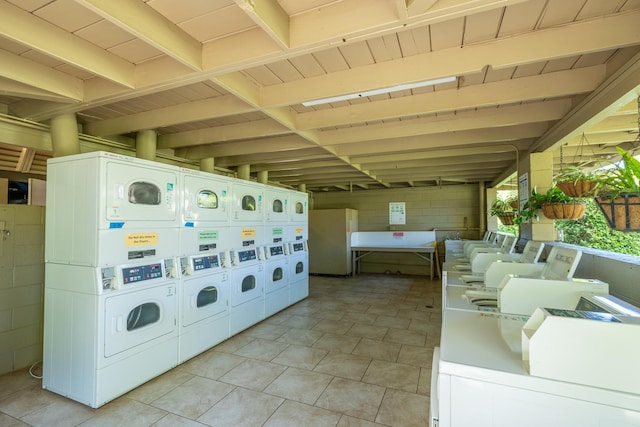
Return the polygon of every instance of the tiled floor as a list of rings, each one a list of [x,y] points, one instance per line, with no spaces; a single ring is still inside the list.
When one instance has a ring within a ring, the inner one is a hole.
[[[432,353],[439,340],[441,317],[441,294],[439,281],[431,281],[419,276],[361,275],[355,278],[310,277],[310,297],[98,409],[92,409],[42,389],[40,381],[29,376],[27,372],[18,372],[0,377],[0,427],[27,426],[219,426],[427,426]]]

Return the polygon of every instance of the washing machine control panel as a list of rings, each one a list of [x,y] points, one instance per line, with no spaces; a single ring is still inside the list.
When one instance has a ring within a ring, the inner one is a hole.
[[[238,260],[240,263],[257,259],[257,253],[256,249],[249,249],[251,250],[239,251],[237,252],[238,256]]]
[[[126,267],[122,268],[123,285],[127,285],[133,283],[160,278],[164,277],[163,276],[163,270],[162,263],[153,263],[155,264],[142,265],[144,266]]]
[[[269,247],[269,255],[272,256],[284,255],[284,247],[281,245],[276,245],[278,246],[273,246]]]
[[[305,247],[303,242],[296,242],[292,244],[292,251],[293,253],[297,252],[301,252],[305,250]]]
[[[220,267],[220,261],[218,255],[207,255],[209,256],[197,257],[193,258],[193,271],[197,271]]]

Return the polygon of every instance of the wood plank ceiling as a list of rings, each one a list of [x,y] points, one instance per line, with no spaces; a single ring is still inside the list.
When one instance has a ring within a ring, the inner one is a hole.
[[[49,137],[17,137],[28,124],[30,132],[42,132],[50,118],[74,112],[82,129],[83,150],[135,150],[136,131],[156,130],[158,154],[196,168],[202,158],[213,158],[217,168],[230,172],[249,164],[252,175],[267,171],[269,182],[294,187],[304,184],[309,191],[337,191],[485,182],[496,186],[516,171],[516,160],[531,152],[555,150],[555,167],[578,163],[594,164],[615,154],[614,146],[634,147],[638,132],[638,99],[640,81],[640,0],[0,0],[0,113],[0,170],[19,170],[26,173],[43,174],[52,149]],[[452,82],[308,106],[302,102],[442,78],[456,77]]]

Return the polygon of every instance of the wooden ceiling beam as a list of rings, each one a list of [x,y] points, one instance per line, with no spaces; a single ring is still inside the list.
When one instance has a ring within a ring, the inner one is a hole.
[[[247,13],[250,18],[261,28],[283,49],[289,48],[290,29],[289,26],[289,17],[276,0],[264,0],[260,1],[246,0],[235,0],[236,4]]]
[[[176,25],[144,2],[124,0],[76,0],[76,1],[114,24],[194,70],[202,70],[202,45]]]

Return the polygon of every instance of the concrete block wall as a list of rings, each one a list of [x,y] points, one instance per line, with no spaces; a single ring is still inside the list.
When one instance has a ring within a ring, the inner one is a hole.
[[[44,208],[39,206],[19,205],[0,205],[0,221],[5,221],[5,228],[11,232],[11,236],[0,242],[0,374],[6,373],[25,368],[42,359],[44,282]]]
[[[444,248],[443,241],[448,238],[459,238],[476,239],[479,235],[479,190],[477,185],[451,185],[449,186],[375,190],[314,193],[311,198],[311,209],[349,208],[358,210],[358,231],[403,231],[436,230],[436,235],[439,242],[439,251],[443,254]],[[361,272],[379,273],[425,274],[428,264],[411,253],[374,253],[362,259]],[[406,202],[406,225],[389,225],[389,206],[390,202]]]

